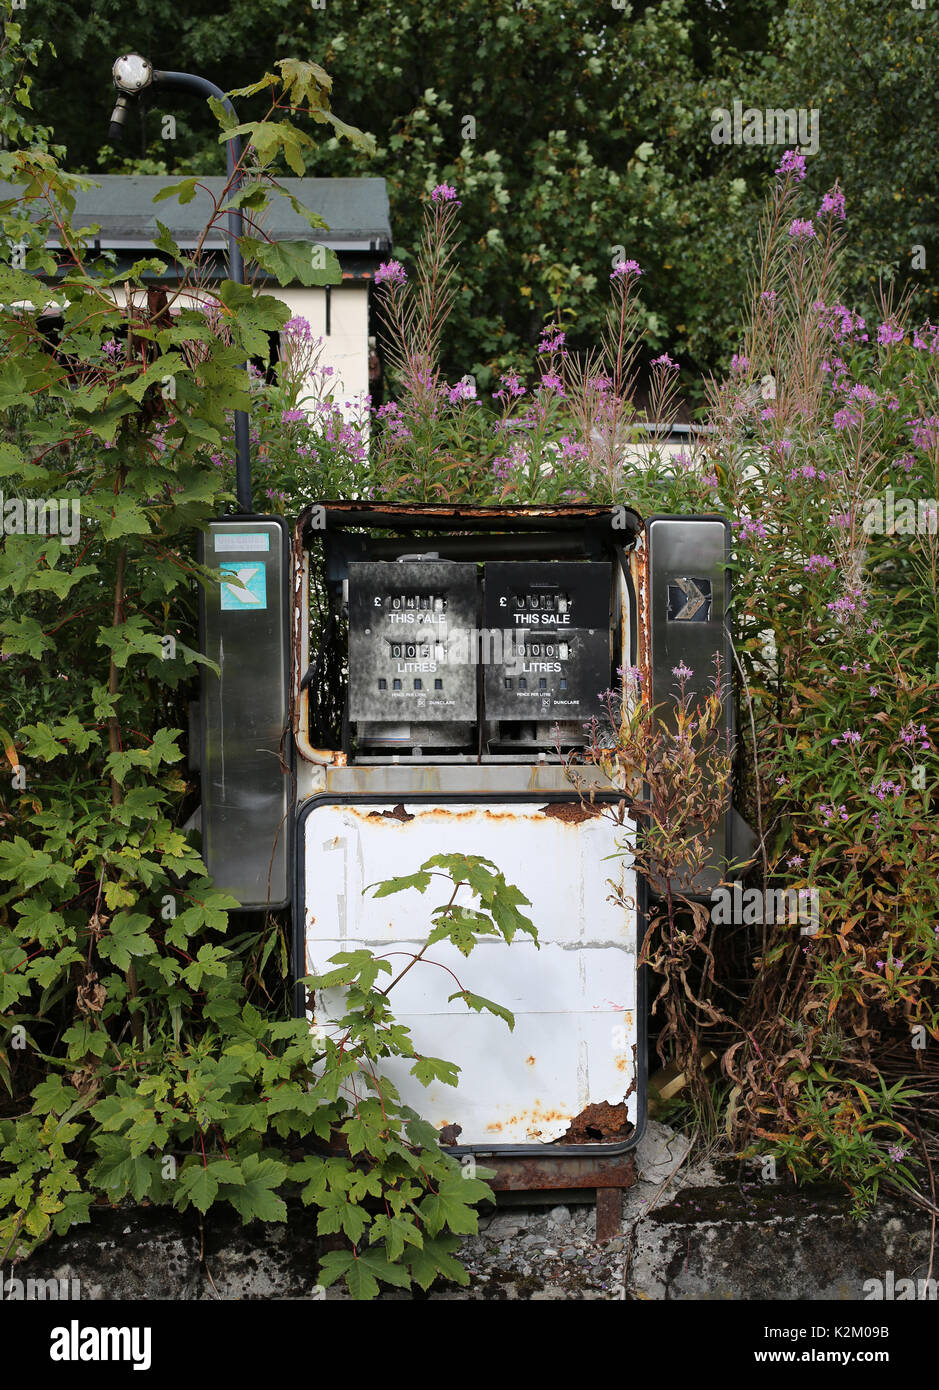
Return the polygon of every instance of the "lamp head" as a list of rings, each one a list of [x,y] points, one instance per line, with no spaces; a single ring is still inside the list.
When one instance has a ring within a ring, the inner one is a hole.
[[[138,54],[126,54],[117,58],[112,67],[112,74],[115,85],[122,94],[134,96],[151,84],[153,73],[152,63]]]

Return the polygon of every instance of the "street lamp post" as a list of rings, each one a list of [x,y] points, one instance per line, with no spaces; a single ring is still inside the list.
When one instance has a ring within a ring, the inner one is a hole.
[[[122,138],[132,99],[151,86],[166,86],[205,97],[214,96],[223,102],[228,113],[237,121],[237,115],[223,92],[215,84],[200,76],[181,72],[156,70],[145,58],[135,53],[118,57],[112,68],[113,79],[119,93],[111,118],[108,135],[111,141]],[[252,500],[249,421],[246,411],[234,411],[234,424],[236,465],[236,494],[240,509],[244,512],[253,511]],[[229,276],[236,284],[245,284],[243,259],[238,239],[243,233],[243,221],[240,208],[227,212],[229,251]],[[241,144],[239,136],[232,136],[226,143],[227,169],[232,192],[241,188],[242,176],[240,168]]]

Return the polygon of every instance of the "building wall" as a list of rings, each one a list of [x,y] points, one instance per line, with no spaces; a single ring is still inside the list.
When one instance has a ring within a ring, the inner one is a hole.
[[[323,337],[323,350],[319,364],[334,368],[333,387],[334,400],[346,418],[354,418],[363,397],[368,393],[368,281],[347,281],[332,288],[330,310],[330,333],[326,333],[326,288],[272,287],[263,290],[285,303],[293,315],[307,318],[314,338]],[[179,307],[193,307],[199,301],[191,295],[181,295],[175,301]],[[110,290],[120,308],[125,305],[124,287],[115,286]],[[135,302],[145,304],[145,291],[136,291]]]
[[[314,338],[323,337],[323,349],[320,364],[334,368],[334,400],[345,416],[352,416],[368,389],[368,281],[348,281],[332,288],[330,310],[330,333],[326,334],[326,292],[324,288],[292,287],[271,291],[290,308],[292,315],[304,317],[309,321]]]

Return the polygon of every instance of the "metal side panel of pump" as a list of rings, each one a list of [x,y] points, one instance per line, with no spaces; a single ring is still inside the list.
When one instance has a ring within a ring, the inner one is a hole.
[[[648,647],[652,702],[663,710],[666,723],[671,723],[680,685],[674,672],[682,665],[691,672],[685,687],[695,701],[705,697],[720,664],[723,699],[723,735],[727,748],[733,747],[734,729],[731,677],[732,656],[727,618],[730,601],[730,525],[723,516],[692,516],[658,515],[647,518],[645,526],[648,550],[648,609],[643,632]],[[734,857],[735,838],[740,842],[729,797],[724,812],[710,839],[711,859],[684,890],[706,897],[725,874],[727,861]]]
[[[448,896],[445,879],[435,880],[423,895],[413,888],[381,899],[366,891],[369,884],[411,872],[436,853],[469,853],[490,859],[531,901],[525,911],[537,928],[540,947],[520,932],[511,943],[482,937],[468,958],[448,943],[437,944],[408,972],[391,994],[394,1017],[410,1029],[416,1051],[453,1062],[461,1068],[456,1088],[434,1080],[426,1088],[410,1074],[412,1062],[392,1058],[378,1064],[409,1104],[438,1129],[448,1129],[448,1144],[480,1153],[565,1156],[623,1152],[638,1142],[645,1117],[645,1034],[641,978],[637,965],[644,900],[631,863],[632,821],[619,822],[617,793],[599,793],[592,811],[574,793],[486,795],[434,794],[313,796],[297,816],[297,900],[303,914],[297,935],[296,976],[328,971],[331,955],[365,946],[388,960],[397,975],[430,934],[430,911]],[[342,990],[328,990],[298,1004],[329,1033],[344,1010]],[[513,1032],[499,1016],[472,1011],[450,994],[464,988],[503,1005],[516,1016]]]
[[[288,726],[289,634],[287,619],[288,532],[283,518],[249,515],[213,520],[201,538],[200,561],[222,573],[222,583],[200,597],[201,649],[219,669],[201,667],[201,702],[202,856],[218,887],[236,897],[243,908],[283,907],[291,900],[289,826],[291,741]]]

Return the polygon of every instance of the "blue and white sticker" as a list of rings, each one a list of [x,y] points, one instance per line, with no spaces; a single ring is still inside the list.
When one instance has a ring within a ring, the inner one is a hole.
[[[267,608],[266,581],[266,565],[264,561],[223,562],[219,567],[222,575],[231,574],[241,583],[236,585],[221,580],[221,610],[238,611],[261,611]]]

